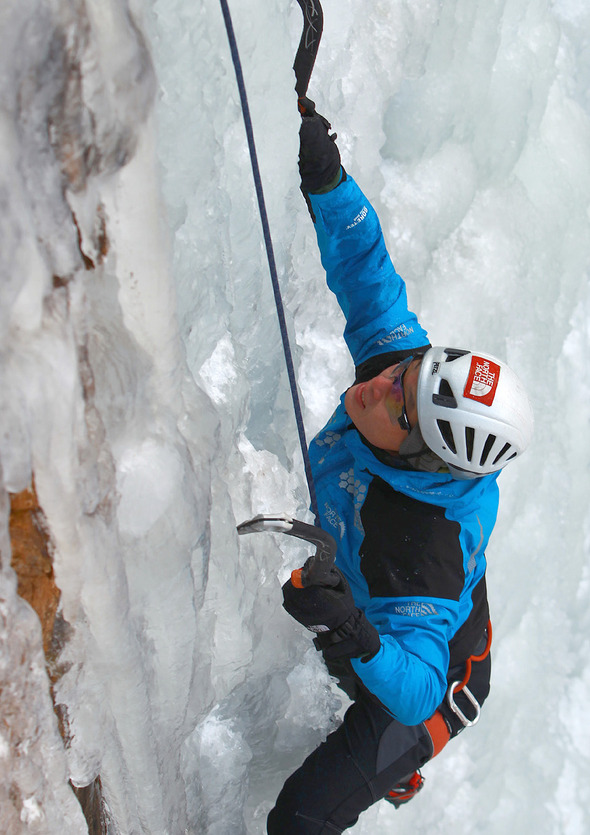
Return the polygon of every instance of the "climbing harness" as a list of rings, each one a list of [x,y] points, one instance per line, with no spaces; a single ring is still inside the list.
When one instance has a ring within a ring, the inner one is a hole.
[[[247,138],[252,169],[272,284],[295,415],[307,482],[310,496],[311,508],[319,527],[319,512],[307,444],[295,374],[273,248],[254,138],[252,123],[239,53],[227,0],[220,0],[232,59],[234,66]],[[299,97],[305,96],[319,44],[322,28],[323,18],[318,0],[298,0],[304,15],[304,29],[295,60],[294,66],[297,79],[296,91]]]
[[[476,724],[480,717],[481,708],[475,697],[467,686],[471,673],[472,662],[479,662],[485,660],[489,653],[491,648],[492,638],[492,630],[491,621],[488,621],[487,628],[487,638],[485,648],[482,654],[477,656],[473,655],[466,660],[464,678],[460,681],[455,681],[451,683],[448,689],[446,698],[448,706],[459,719],[464,727],[470,727]],[[475,714],[472,719],[468,719],[456,703],[454,695],[462,691],[475,710]]]
[[[486,659],[491,649],[492,637],[492,628],[491,623],[489,619],[486,629],[486,642],[484,650],[480,655],[472,655],[465,661],[465,672],[462,680],[451,682],[446,692],[446,703],[453,713],[457,716],[464,728],[474,726],[480,718],[481,707],[474,695],[467,686],[471,676],[472,662],[480,662]],[[446,720],[441,711],[437,709],[433,715],[423,723],[431,738],[433,746],[432,759],[442,750],[449,740],[451,732]],[[476,712],[472,719],[468,719],[456,703],[454,696],[462,691]]]
[[[473,726],[480,720],[481,706],[467,685],[470,680],[473,662],[480,662],[486,659],[491,649],[492,637],[492,628],[491,623],[489,619],[486,629],[486,643],[483,652],[478,655],[472,655],[465,661],[465,671],[463,679],[451,682],[447,690],[445,701],[452,712],[457,716],[464,728]],[[440,710],[437,710],[424,724],[431,738],[433,746],[432,758],[438,754],[450,739],[450,730],[444,717]],[[454,697],[462,691],[475,711],[473,718],[469,719],[457,704]]]
[[[472,662],[480,662],[486,659],[491,649],[492,637],[492,628],[491,623],[489,619],[486,629],[486,642],[484,650],[480,655],[472,655],[465,661],[465,672],[462,680],[451,682],[446,692],[446,703],[453,713],[457,716],[464,728],[474,726],[480,718],[481,707],[474,695],[467,686],[471,676]],[[433,753],[431,759],[441,751],[450,739],[450,729],[441,711],[437,709],[433,715],[423,723],[431,738],[433,746]],[[475,716],[470,720],[455,702],[455,695],[462,691],[475,710]]]
[[[446,701],[449,707],[465,727],[470,727],[476,724],[479,719],[481,707],[467,686],[471,675],[472,663],[485,660],[490,651],[492,639],[492,632],[491,621],[487,621],[487,638],[484,651],[479,655],[472,655],[465,661],[465,673],[462,680],[452,682],[447,690]],[[396,809],[408,802],[423,788],[424,778],[419,769],[405,777],[385,795],[383,799],[394,805]],[[438,755],[451,738],[451,731],[441,711],[437,709],[433,715],[423,723],[432,741],[433,751],[430,760]],[[455,702],[454,696],[461,691],[465,693],[467,698],[476,711],[473,719],[468,719]]]

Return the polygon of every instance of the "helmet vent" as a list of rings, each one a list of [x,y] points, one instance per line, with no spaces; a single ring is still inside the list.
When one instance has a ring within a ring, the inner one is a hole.
[[[469,353],[467,350],[450,348],[446,348],[445,351],[446,357],[445,362],[451,362]]]
[[[448,408],[457,408],[457,402],[453,394],[452,388],[446,379],[442,378],[440,381],[439,389],[438,393],[432,395],[432,402],[436,405]]]
[[[450,422],[438,419],[437,420],[437,425],[443,439],[446,444],[452,453],[455,454],[457,453]]]
[[[495,458],[492,464],[496,464],[505,454],[507,452],[510,450],[511,446],[509,443],[506,443],[502,448]],[[514,454],[510,456],[510,458],[514,457],[516,455],[516,451]]]
[[[472,461],[474,439],[475,433],[473,427],[466,426],[465,429],[466,453],[468,461]]]
[[[486,465],[485,464],[493,446],[496,441],[496,435],[490,434],[487,438],[482,451],[479,464],[481,466]],[[506,444],[502,451],[495,459],[493,463],[495,464],[506,448]]]

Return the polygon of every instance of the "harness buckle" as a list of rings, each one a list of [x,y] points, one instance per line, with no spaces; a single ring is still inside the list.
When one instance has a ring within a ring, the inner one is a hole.
[[[454,695],[455,689],[461,685],[462,681],[454,681],[449,687],[447,693],[447,702],[450,708],[460,720],[464,727],[472,727],[477,723],[480,717],[481,709],[479,704],[475,697],[465,684],[460,691],[464,693],[475,710],[475,715],[473,719],[468,719],[456,703],[454,699]]]

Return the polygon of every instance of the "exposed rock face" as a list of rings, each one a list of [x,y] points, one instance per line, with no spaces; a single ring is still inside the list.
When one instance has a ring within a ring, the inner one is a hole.
[[[101,191],[134,156],[155,93],[155,78],[147,46],[124,0],[23,0],[3,4],[0,52],[0,214],[0,655],[0,750],[0,829],[17,834],[30,824],[43,827],[34,831],[80,833],[87,830],[71,789],[77,794],[91,834],[106,832],[98,769],[88,775],[88,787],[69,786],[65,753],[72,742],[68,705],[53,703],[62,740],[58,736],[49,700],[73,660],[61,661],[59,656],[76,628],[76,618],[69,615],[71,626],[58,610],[67,598],[75,615],[78,589],[59,589],[59,561],[63,556],[63,521],[56,517],[51,495],[66,483],[75,496],[84,480],[101,483],[88,514],[112,491],[113,467],[101,441],[102,424],[94,404],[94,378],[87,348],[95,324],[86,299],[85,281],[96,280],[109,251],[109,219]],[[18,596],[32,607],[41,625],[44,660],[33,613],[16,598],[9,561],[16,574]],[[52,453],[60,428],[73,444],[70,450],[60,441]],[[82,669],[85,662],[82,641],[74,664]],[[71,504],[72,529],[76,529],[78,508]],[[54,404],[67,404],[60,417]],[[98,474],[106,468],[110,484]],[[39,477],[35,487],[33,466]]]
[[[43,639],[43,647],[47,659],[50,655],[56,614],[59,602],[60,593],[55,583],[51,553],[51,547],[46,518],[40,508],[34,485],[10,497],[10,536],[12,552],[11,564],[17,575],[18,581],[17,591],[20,596],[29,603],[36,613],[41,624]]]
[[[157,85],[149,50],[134,15],[153,9],[129,0],[2,0],[0,38],[0,718],[0,820],[10,835],[31,831],[52,835],[116,832],[183,832],[188,828],[184,744],[214,692],[207,670],[210,656],[199,634],[210,552],[211,462],[216,450],[217,414],[189,374],[179,330],[166,220],[162,208],[152,108]],[[191,763],[188,782],[195,783],[198,766]]]
[[[17,592],[34,610],[41,624],[44,651],[50,680],[53,685],[59,677],[58,655],[67,634],[67,624],[60,619],[55,623],[61,594],[55,582],[52,559],[52,545],[45,516],[41,509],[34,485],[10,497],[10,520],[9,525],[12,555],[11,564],[17,576]],[[106,835],[107,830],[100,777],[85,787],[72,787],[78,799],[87,822],[90,835]],[[63,713],[58,706],[56,712],[64,743],[68,744],[67,731]]]

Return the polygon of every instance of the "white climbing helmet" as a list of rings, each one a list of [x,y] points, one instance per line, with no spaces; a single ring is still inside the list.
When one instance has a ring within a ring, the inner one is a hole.
[[[432,347],[425,353],[419,375],[417,395],[418,424],[425,444],[446,463],[454,477],[471,478],[498,471],[525,450],[531,439],[533,430],[533,413],[529,399],[522,384],[514,372],[504,363],[491,355],[444,347]]]

